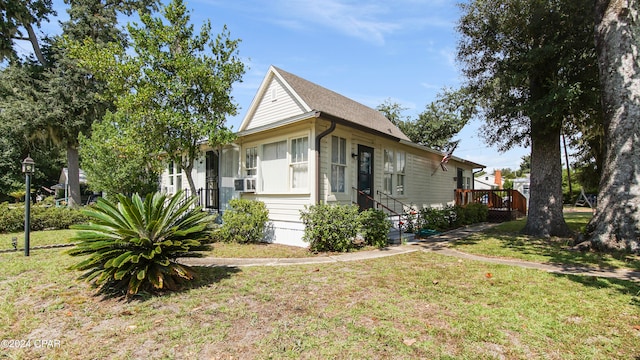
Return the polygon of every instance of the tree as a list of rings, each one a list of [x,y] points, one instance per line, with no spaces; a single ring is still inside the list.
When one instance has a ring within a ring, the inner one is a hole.
[[[600,184],[596,213],[588,227],[589,234],[592,244],[598,248],[626,249],[640,253],[640,100],[640,60],[638,55],[640,40],[640,18],[638,0],[598,0],[596,10],[596,26],[595,37],[602,87],[602,103],[604,111],[604,127],[607,146]]]
[[[158,181],[161,171],[158,157],[150,156],[144,144],[136,141],[136,134],[126,134],[127,129],[117,125],[127,121],[114,118],[123,114],[114,114],[108,112],[103,119],[92,124],[91,139],[80,134],[80,154],[83,158],[83,168],[87,176],[87,181],[91,189],[105,192],[107,197],[112,197],[118,194],[132,194],[137,193],[145,196],[158,190]]]
[[[44,104],[38,100],[44,96],[43,67],[36,62],[27,61],[23,62],[15,62],[0,71],[0,197],[4,197],[13,190],[24,189],[24,175],[21,171],[20,162],[28,156],[32,157],[36,164],[36,172],[32,178],[32,186],[35,191],[41,191],[43,187],[50,187],[53,181],[57,181],[64,163],[62,149],[44,138],[33,137],[26,129],[31,121],[45,111]]]
[[[210,22],[206,22],[198,34],[194,34],[193,26],[189,24],[190,17],[182,0],[174,0],[164,8],[162,12],[166,20],[152,17],[148,14],[141,14],[142,27],[128,26],[133,54],[129,54],[123,45],[115,43],[104,46],[89,41],[76,49],[81,62],[93,70],[99,77],[107,82],[116,102],[118,118],[129,123],[118,123],[124,127],[141,129],[137,133],[138,141],[144,143],[150,153],[164,153],[184,170],[192,195],[196,192],[192,171],[202,141],[208,139],[209,145],[216,146],[229,142],[234,134],[224,126],[227,115],[235,115],[237,110],[230,93],[234,83],[241,80],[245,66],[237,57],[238,40],[232,40],[226,27],[213,39]]]
[[[52,0],[0,0],[0,60],[17,57],[13,42],[16,40],[25,40],[30,42],[37,59],[43,66],[47,62],[43,55],[40,44],[35,32],[34,26],[39,27],[43,21],[48,21],[48,15],[57,15],[52,7]],[[26,31],[26,37],[23,32]]]
[[[538,236],[563,236],[570,233],[562,214],[562,172],[560,150],[560,135],[564,122],[587,117],[584,109],[593,109],[593,93],[599,90],[590,85],[597,76],[594,45],[592,38],[593,27],[592,2],[577,2],[569,0],[483,0],[461,5],[463,13],[457,29],[462,35],[458,48],[458,58],[463,65],[463,72],[467,79],[466,89],[477,99],[485,123],[483,132],[487,140],[505,150],[515,145],[531,145],[531,195],[525,233]]]
[[[453,143],[453,137],[458,133],[471,117],[473,113],[473,107],[470,100],[462,90],[453,91],[453,90],[446,89],[437,95],[437,99],[428,105],[415,121],[401,115],[402,111],[407,110],[396,103],[393,103],[389,100],[377,107],[390,121],[400,128],[401,131],[413,142],[435,149],[443,151],[452,147]]]

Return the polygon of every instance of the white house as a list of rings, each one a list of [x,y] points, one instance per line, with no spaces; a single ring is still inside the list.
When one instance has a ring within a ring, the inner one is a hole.
[[[233,144],[217,149],[202,147],[202,156],[196,164],[193,175],[197,186],[202,188],[204,206],[224,212],[231,198],[240,197],[263,201],[268,208],[271,228],[270,241],[283,244],[307,246],[302,240],[303,228],[299,213],[305,206],[323,202],[344,204],[357,203],[363,208],[382,206],[388,211],[401,213],[405,206],[419,207],[440,206],[454,203],[454,191],[458,188],[472,189],[473,170],[485,166],[455,157],[450,158],[446,167],[441,167],[442,153],[412,142],[380,112],[278,68],[271,66],[268,71],[239,129],[237,140]],[[180,169],[169,164],[162,177],[162,189],[171,193],[187,186]]]
[[[493,175],[485,174],[474,178],[474,189],[479,190],[493,190],[502,189],[503,185],[503,180],[501,174],[501,170],[495,170]]]

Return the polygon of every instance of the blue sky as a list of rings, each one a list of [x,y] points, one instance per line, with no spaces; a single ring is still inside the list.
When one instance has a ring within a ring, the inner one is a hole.
[[[234,85],[233,95],[240,108],[239,115],[228,120],[228,125],[238,128],[269,66],[274,65],[373,108],[389,99],[407,108],[405,115],[416,118],[444,87],[457,88],[463,81],[455,56],[457,37],[455,26],[460,12],[454,1],[444,0],[398,0],[394,1],[316,0],[185,0],[196,29],[208,18],[211,22],[213,32],[218,33],[226,23],[233,38],[241,38],[240,55],[248,68],[242,83]],[[466,126],[458,136],[461,142],[453,155],[486,165],[488,170],[507,167],[518,169],[521,156],[529,153],[528,149],[515,149],[503,154],[485,143],[478,134],[480,122],[476,120]],[[54,0],[60,16],[66,15],[62,1]],[[44,29],[51,32],[58,25],[54,22]]]

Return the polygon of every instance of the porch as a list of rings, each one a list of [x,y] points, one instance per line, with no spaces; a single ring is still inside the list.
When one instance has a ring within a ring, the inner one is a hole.
[[[494,222],[510,221],[527,215],[527,200],[523,194],[516,190],[509,189],[499,190],[483,190],[455,189],[455,199],[456,205],[465,206],[471,203],[478,203],[486,205],[489,209],[489,213],[488,220]]]

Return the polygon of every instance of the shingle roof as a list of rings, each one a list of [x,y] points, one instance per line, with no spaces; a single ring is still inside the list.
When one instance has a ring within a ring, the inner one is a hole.
[[[331,115],[352,123],[372,129],[399,139],[411,141],[407,136],[380,112],[357,102],[337,93],[276,67],[274,68],[286,82],[287,82],[306,104],[314,110]]]

